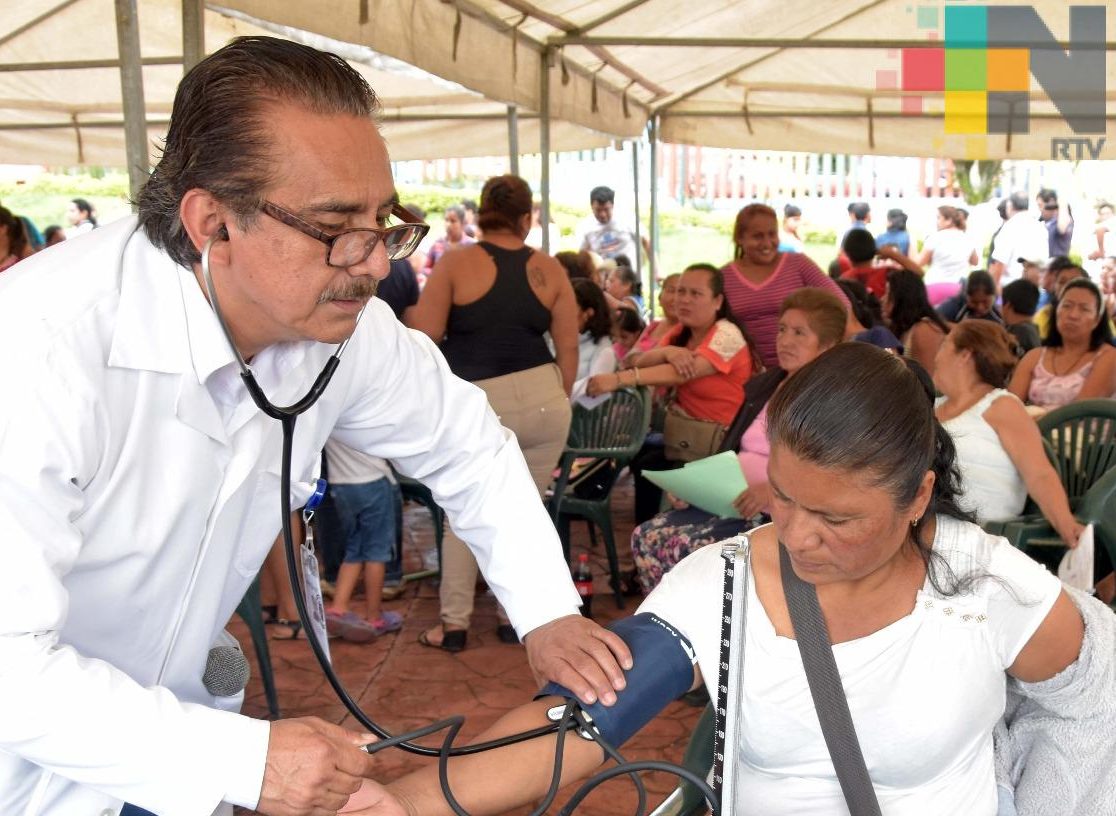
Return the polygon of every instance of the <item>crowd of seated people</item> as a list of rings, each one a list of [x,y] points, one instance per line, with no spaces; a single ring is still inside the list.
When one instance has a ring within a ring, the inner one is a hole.
[[[792,643],[798,628],[781,585],[790,571],[814,588],[879,812],[995,814],[1102,813],[1112,800],[1113,780],[1110,728],[1116,716],[1111,686],[1113,636],[1116,629],[1111,613],[1095,600],[1071,591],[1026,555],[981,529],[963,505],[954,441],[935,418],[931,387],[899,358],[859,342],[840,343],[794,373],[767,403],[768,477],[772,523],[753,532],[745,587],[749,598],[742,633],[749,654],[739,690],[748,725],[725,757],[742,801],[767,814],[836,813],[848,810],[818,718],[800,652]],[[593,722],[618,746],[680,693],[702,687],[715,694],[721,669],[722,586],[727,568],[719,547],[702,547],[671,569],[639,609],[632,631],[654,633],[656,650],[637,655],[633,672],[650,671],[619,694],[620,715],[592,705]],[[449,813],[438,779],[448,780],[461,810],[498,814],[541,798],[551,785],[555,738],[551,736],[425,768],[388,785],[386,812]],[[553,683],[535,700],[515,708],[477,739],[488,740],[541,726],[571,695]],[[591,774],[608,756],[589,739],[560,742],[563,784]],[[366,802],[382,802],[383,790],[369,788]],[[1004,718],[1010,693],[1024,700]],[[903,722],[902,739],[893,738],[897,722]]]
[[[1090,316],[1108,315],[1106,292],[1094,292],[1079,280],[1081,268],[1056,258],[1043,279],[1053,295],[1047,309],[1051,331],[1040,338],[1039,288],[1027,278],[1017,279],[1000,290],[987,270],[973,269],[975,252],[965,231],[965,212],[953,207],[939,208],[938,232],[904,252],[890,239],[879,245],[868,230],[853,226],[842,239],[846,270],[837,281],[823,274],[805,254],[782,250],[775,211],[756,203],[740,210],[733,230],[733,260],[720,269],[699,263],[658,282],[658,312],[643,324],[640,282],[625,258],[600,259],[585,250],[556,255],[574,286],[579,340],[573,397],[602,395],[623,387],[649,387],[655,398],[659,420],[632,466],[636,495],[633,546],[643,588],[653,586],[654,562],[671,563],[687,549],[677,542],[715,540],[722,519],[701,519],[693,531],[684,528],[695,508],[663,510],[662,493],[640,475],[643,470],[677,467],[694,456],[679,453],[662,420],[672,415],[714,426],[710,439],[742,441],[729,430],[745,416],[754,420],[763,407],[755,389],[792,371],[778,350],[786,314],[819,320],[809,309],[786,306],[800,293],[820,301],[819,292],[827,292],[843,310],[844,322],[839,340],[862,340],[913,359],[933,377],[943,360],[956,369],[956,358],[978,354],[971,349],[955,353],[961,337],[973,347],[971,323],[986,323],[1013,341],[1008,347],[1022,359],[1010,381],[995,385],[1042,409],[1077,399],[1116,393],[1109,336]],[[1017,501],[992,513],[976,508],[979,517],[993,519],[1018,513]],[[1038,489],[1025,481],[1035,471],[1018,464],[1016,490]],[[952,280],[954,293],[933,307],[927,284],[942,292]],[[667,541],[678,553],[672,558],[648,553],[664,549],[650,540]],[[810,325],[821,352],[833,340]],[[1066,518],[1049,512],[1060,533],[1068,530]],[[948,370],[939,378],[944,384],[957,381]],[[957,407],[946,397],[939,411]]]
[[[452,206],[446,213],[447,240],[420,259],[430,281],[397,314],[439,344],[453,371],[483,387],[504,423],[515,432],[541,494],[545,493],[568,432],[570,403],[626,387],[648,388],[657,418],[631,467],[635,490],[634,558],[641,589],[648,591],[689,551],[750,526],[771,508],[765,480],[765,403],[798,368],[842,340],[867,342],[922,364],[942,394],[936,409],[948,430],[972,435],[974,426],[984,433],[981,444],[961,445],[962,505],[982,521],[1017,515],[1029,493],[1068,545],[1076,540],[1077,528],[1050,465],[1034,456],[1038,426],[1021,424],[1023,405],[1034,414],[1075,400],[1116,394],[1116,359],[1108,317],[1116,266],[1100,290],[1090,284],[1080,266],[1062,257],[1033,271],[1043,290],[1024,277],[998,291],[991,276],[954,252],[968,248],[962,213],[942,208],[939,239],[901,251],[893,240],[854,226],[843,237],[846,272],[833,281],[802,252],[784,251],[774,210],[756,203],[741,209],[734,223],[731,261],[721,267],[699,263],[657,281],[655,311],[645,313],[641,283],[626,257],[603,259],[585,250],[544,255],[522,239],[530,225],[530,190],[519,178],[499,177],[486,184],[477,225]],[[740,519],[720,519],[666,497],[641,475],[644,470],[670,468],[720,449],[738,451],[749,488],[739,498]],[[464,648],[471,617],[476,569],[466,548],[450,534],[443,555],[442,624],[422,633],[425,644],[453,651]],[[678,422],[707,426],[706,450],[679,451]],[[925,262],[954,283],[953,296],[932,307]],[[999,448],[992,466],[971,460]],[[1049,290],[1050,302],[1040,309],[1039,292]],[[1006,370],[1008,352],[1023,359]],[[509,627],[501,625],[500,636],[515,639]]]
[[[789,295],[781,305],[776,338],[778,365],[750,378],[744,385],[744,403],[726,434],[722,450],[737,450],[741,469],[747,485],[733,503],[740,517],[722,518],[672,498],[672,508],[637,526],[632,535],[632,547],[637,579],[644,592],[650,592],[668,570],[687,555],[702,546],[743,532],[769,516],[772,493],[767,482],[768,446],[766,408],[768,401],[788,378],[819,355],[844,339],[848,313],[843,303],[827,291],[805,287]]]
[[[521,178],[490,179],[479,202],[478,241],[441,254],[407,323],[439,344],[452,371],[480,386],[521,447],[542,497],[567,438],[572,400],[605,396],[622,388],[647,389],[665,410],[632,464],[636,523],[631,543],[640,589],[651,597],[642,609],[660,614],[694,640],[699,663],[687,687],[716,682],[705,634],[710,592],[721,576],[705,545],[756,528],[754,592],[771,620],[748,636],[778,642],[794,635],[778,588],[779,538],[790,547],[791,563],[821,589],[828,584],[857,595],[855,605],[819,591],[835,643],[865,645],[857,665],[896,660],[888,645],[902,641],[933,679],[912,671],[861,672],[850,696],[854,719],[866,717],[865,698],[924,699],[927,682],[946,683],[960,706],[980,687],[979,716],[958,718],[945,738],[928,725],[921,745],[977,745],[973,757],[882,795],[946,804],[941,812],[970,812],[971,792],[987,782],[991,735],[1006,674],[1023,681],[1048,680],[1074,661],[1083,636],[1074,604],[1048,573],[976,525],[1016,517],[1030,495],[1065,544],[1074,547],[1082,531],[1025,403],[1044,409],[1093,396],[1116,396],[1116,359],[1105,291],[1075,273],[1053,274],[1048,333],[1041,339],[1035,324],[1039,287],[1023,278],[998,288],[988,272],[967,270],[954,280],[956,297],[933,307],[917,253],[900,251],[855,227],[842,243],[851,268],[834,281],[803,254],[782,251],[774,210],[750,204],[735,219],[732,261],[722,267],[698,262],[660,281],[656,315],[644,324],[639,280],[626,263],[601,264],[585,250],[548,256],[522,241],[531,223],[531,193]],[[734,502],[739,518],[721,518],[664,495],[641,475],[644,470],[670,468],[718,451],[735,452],[748,486]],[[806,807],[838,803],[836,782],[826,777],[823,793],[794,787],[825,746],[808,739],[784,746],[774,726],[747,743],[755,773],[745,781],[759,801],[775,801],[770,780],[779,776]],[[443,553],[440,624],[422,633],[421,643],[451,652],[465,648],[478,572],[466,548],[450,534]],[[772,683],[784,690],[787,705],[808,707],[792,651],[748,690],[748,705],[777,727],[786,711],[772,703]],[[988,637],[956,633],[959,620],[910,609],[931,598],[998,611]],[[1116,594],[1111,564],[1101,547],[1095,568],[1098,595],[1107,602]],[[703,424],[705,450],[683,449],[678,435]],[[863,574],[884,562],[891,582],[872,591]],[[847,559],[830,557],[810,536],[848,544]],[[433,787],[421,776],[402,785],[420,803]],[[945,236],[928,259],[945,261],[954,236]],[[973,777],[972,790],[946,784],[957,772]],[[1020,602],[1004,585],[1015,581],[1035,602]],[[894,759],[897,768],[912,768],[919,748]],[[979,581],[964,581],[972,563],[984,566]],[[463,794],[484,805],[490,788]],[[596,758],[577,756],[573,767],[587,770]],[[870,728],[866,749],[884,755]],[[815,431],[835,456],[820,457]],[[514,631],[503,623],[500,638],[514,642]],[[511,715],[520,726],[535,709]],[[519,775],[529,759],[510,764]]]
[[[744,401],[743,385],[758,368],[752,345],[744,329],[734,317],[726,297],[722,272],[710,264],[695,264],[684,270],[678,283],[675,306],[679,322],[653,350],[642,353],[632,368],[612,374],[602,374],[590,379],[587,390],[591,396],[633,386],[672,387],[675,393],[667,411],[663,445],[647,444],[630,465],[635,478],[635,514],[638,522],[649,519],[657,512],[661,496],[660,489],[639,475],[643,469],[659,469],[679,464],[684,441],[697,444],[694,440],[704,432],[706,454],[713,451]],[[672,439],[672,427],[678,428],[681,434],[693,434],[693,440]]]

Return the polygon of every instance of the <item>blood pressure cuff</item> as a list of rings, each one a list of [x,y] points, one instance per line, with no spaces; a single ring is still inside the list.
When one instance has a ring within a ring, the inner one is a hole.
[[[608,627],[625,641],[633,656],[633,668],[625,673],[626,687],[617,694],[617,702],[611,706],[605,706],[599,702],[589,705],[579,703],[583,711],[591,717],[593,725],[610,745],[619,747],[651,720],[669,703],[689,690],[693,682],[696,657],[690,642],[671,624],[650,613],[642,613],[616,622]],[[553,695],[576,701],[576,695],[565,687],[550,682],[539,693],[538,697]]]

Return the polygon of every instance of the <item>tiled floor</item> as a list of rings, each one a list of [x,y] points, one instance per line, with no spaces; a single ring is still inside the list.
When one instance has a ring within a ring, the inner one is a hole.
[[[535,689],[522,647],[503,644],[496,637],[495,604],[490,594],[479,592],[468,648],[457,656],[417,644],[418,634],[438,622],[437,583],[429,580],[408,585],[403,597],[386,605],[404,615],[404,629],[363,646],[331,641],[332,660],[343,682],[372,718],[394,732],[411,729],[454,713],[468,717],[458,741],[463,745],[508,710],[530,699]],[[357,727],[331,691],[305,641],[287,642],[269,642],[283,717],[314,715],[350,727]],[[624,747],[627,758],[680,760],[699,709],[676,702]],[[599,787],[576,811],[579,816],[608,816],[634,813],[637,801],[631,781],[613,780]],[[429,516],[421,507],[407,505],[405,512],[407,569],[415,568],[434,549]],[[618,611],[607,587],[607,564],[602,547],[589,551],[596,579],[595,618],[602,623],[632,612],[640,599],[627,598],[627,610]],[[614,492],[614,525],[623,568],[630,568],[631,482],[626,476]],[[429,761],[391,748],[381,754],[379,779],[390,780]],[[268,716],[261,683],[255,673],[248,686],[245,713],[254,716]],[[674,778],[655,774],[644,777],[651,803],[656,803],[674,787]],[[573,555],[589,548],[585,525],[574,522]],[[246,628],[237,617],[230,627],[249,651],[251,647]],[[573,790],[560,794],[551,812],[557,812]]]

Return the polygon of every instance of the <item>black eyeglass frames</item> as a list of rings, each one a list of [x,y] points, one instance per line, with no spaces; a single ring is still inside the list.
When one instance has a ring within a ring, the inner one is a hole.
[[[267,215],[325,244],[327,266],[346,268],[360,264],[370,256],[378,242],[382,241],[389,259],[396,260],[405,258],[412,254],[429,231],[429,225],[422,223],[406,223],[415,216],[396,202],[392,206],[391,215],[405,223],[384,228],[356,228],[330,234],[316,228],[288,211],[269,201],[264,201],[260,208]]]

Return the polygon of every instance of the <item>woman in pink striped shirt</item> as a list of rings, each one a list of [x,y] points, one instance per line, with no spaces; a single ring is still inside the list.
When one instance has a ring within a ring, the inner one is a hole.
[[[762,204],[750,204],[738,213],[734,230],[735,255],[733,261],[723,267],[724,291],[733,314],[746,326],[754,341],[759,356],[767,368],[778,364],[775,346],[780,305],[789,294],[802,287],[815,287],[827,290],[847,305],[847,300],[839,287],[804,254],[779,252],[778,220],[774,209]]]

